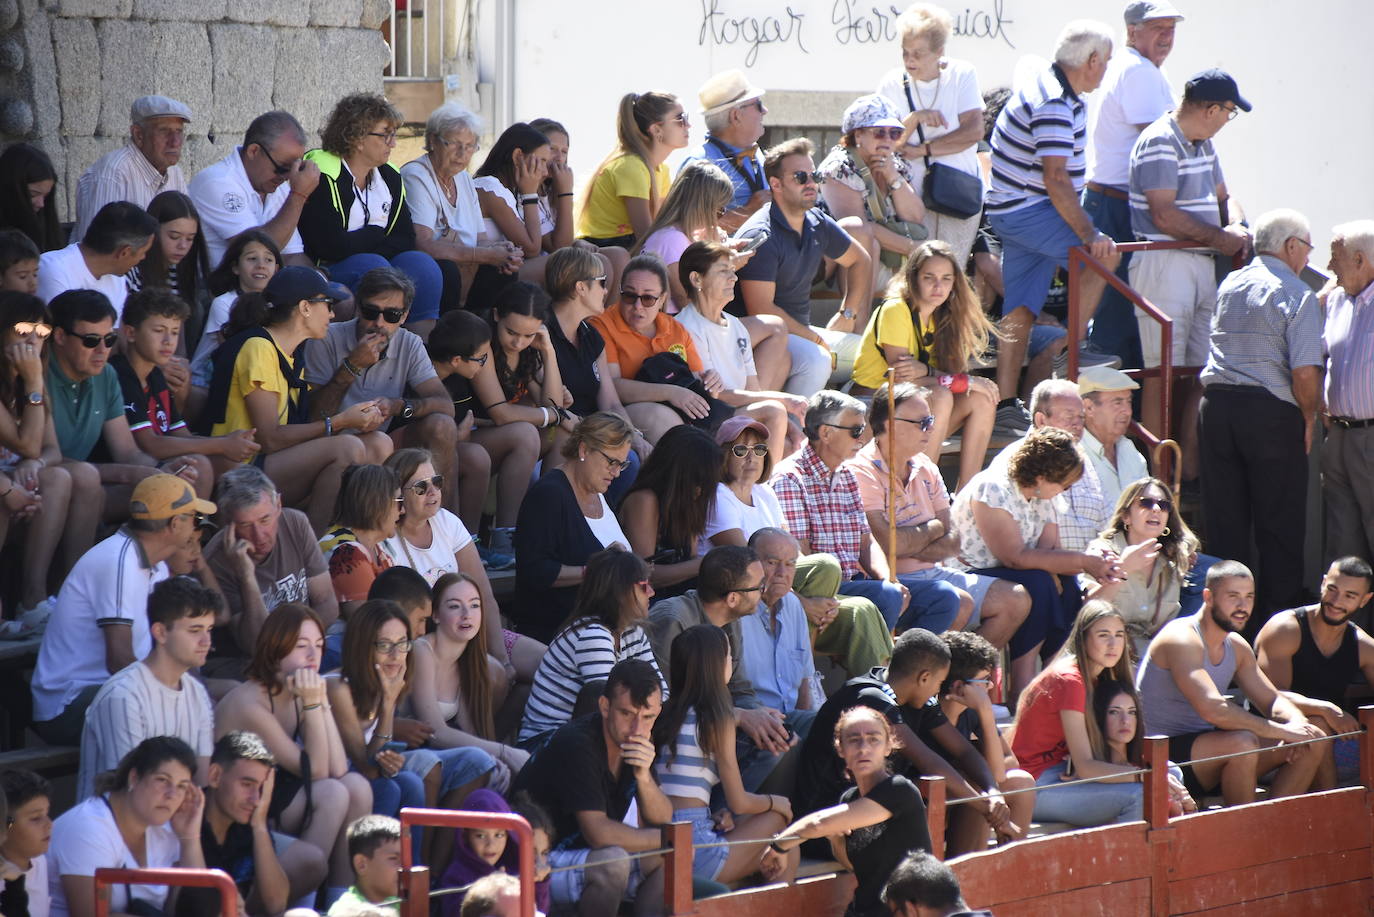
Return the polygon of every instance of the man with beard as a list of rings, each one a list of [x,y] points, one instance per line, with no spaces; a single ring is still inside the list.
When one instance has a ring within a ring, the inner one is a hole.
[[[1276,613],[1261,630],[1255,642],[1260,667],[1272,683],[1328,734],[1357,730],[1357,722],[1344,709],[1346,689],[1360,672],[1368,683],[1374,686],[1374,639],[1351,620],[1374,596],[1374,568],[1361,558],[1349,556],[1334,561],[1322,580],[1319,604]],[[1313,789],[1326,789],[1335,786],[1334,757],[1325,754]]]
[[[1322,750],[1314,745],[1282,746],[1322,736],[1322,729],[1308,721],[1291,695],[1279,692],[1258,665],[1253,651],[1240,634],[1254,609],[1255,581],[1250,570],[1236,561],[1221,561],[1209,569],[1200,612],[1169,622],[1151,642],[1136,678],[1146,735],[1164,735],[1170,738],[1170,760],[1184,767],[1185,783],[1195,798],[1213,791],[1219,786],[1227,806],[1254,802],[1258,778],[1273,771],[1270,789],[1274,798],[1307,792],[1321,762]],[[1247,712],[1224,695],[1234,682],[1247,695],[1253,709],[1264,711],[1268,719]],[[1192,766],[1183,766],[1194,759],[1251,751],[1258,752]],[[1298,698],[1302,706],[1312,702],[1306,698]]]

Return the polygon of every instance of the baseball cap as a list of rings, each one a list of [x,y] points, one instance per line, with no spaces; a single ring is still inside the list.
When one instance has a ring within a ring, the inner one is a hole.
[[[698,97],[704,115],[711,115],[735,107],[764,95],[766,91],[751,84],[748,79],[740,70],[732,69],[714,75],[699,88]]]
[[[716,431],[715,440],[718,445],[724,445],[732,442],[745,432],[750,430],[755,432],[766,441],[769,436],[769,431],[763,423],[747,415],[735,415],[725,420]]]
[[[177,117],[186,122],[192,121],[192,114],[190,109],[186,104],[162,95],[151,95],[138,98],[131,104],[130,117],[131,123],[138,123],[151,118],[162,117]]]
[[[1140,384],[1122,371],[1110,367],[1098,365],[1080,370],[1078,381],[1079,395],[1085,395],[1095,392],[1114,392],[1138,389]]]
[[[131,517],[135,519],[152,520],[161,520],[189,512],[198,512],[208,516],[218,511],[215,503],[198,498],[189,482],[175,475],[164,473],[158,473],[145,478],[134,488],[130,504]]]
[[[1251,104],[1240,95],[1235,79],[1223,70],[1214,68],[1198,72],[1185,83],[1185,94],[1188,98],[1200,101],[1216,103],[1231,102],[1243,111],[1248,112],[1252,110]]]
[[[269,280],[263,294],[269,301],[278,306],[293,306],[300,301],[324,296],[334,300],[330,282],[313,268],[293,264],[280,270]]]
[[[1125,25],[1138,25],[1149,20],[1170,18],[1182,20],[1184,17],[1170,4],[1161,0],[1134,0],[1126,5],[1124,12]]]
[[[842,133],[847,134],[856,129],[874,127],[904,127],[903,123],[895,107],[883,96],[874,94],[860,97],[848,106],[843,115],[841,127]]]

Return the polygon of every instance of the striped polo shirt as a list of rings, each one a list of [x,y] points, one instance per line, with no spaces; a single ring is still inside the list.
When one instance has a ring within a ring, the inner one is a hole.
[[[1073,90],[1057,63],[1043,70],[1027,85],[1018,90],[998,117],[990,143],[992,166],[991,187],[986,197],[985,208],[988,213],[1008,213],[1048,199],[1041,160],[1046,156],[1065,157],[1075,193],[1081,193],[1085,175],[1086,118],[1084,103]]]
[[[1334,289],[1328,297],[1323,343],[1329,359],[1325,388],[1325,396],[1328,412],[1334,416],[1363,420],[1374,418],[1374,282],[1352,298],[1343,288]]]
[[[1216,189],[1224,180],[1211,139],[1194,143],[1184,136],[1172,113],[1157,120],[1143,130],[1131,153],[1129,192],[1132,229],[1138,239],[1148,241],[1171,241],[1175,238],[1156,227],[1149,211],[1146,192],[1152,190],[1171,189],[1176,192],[1175,205],[1201,222],[1211,226],[1220,226],[1220,218]]]

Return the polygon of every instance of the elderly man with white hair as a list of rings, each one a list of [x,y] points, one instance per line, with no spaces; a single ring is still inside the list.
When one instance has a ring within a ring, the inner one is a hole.
[[[79,177],[76,189],[76,220],[70,239],[71,243],[81,241],[95,216],[106,203],[126,201],[144,209],[157,194],[163,191],[186,191],[187,183],[178,165],[182,151],[186,126],[192,119],[191,109],[182,102],[160,95],[138,97],[131,105],[129,137],[124,145],[102,156]]]
[[[734,191],[727,210],[718,222],[728,233],[737,230],[746,219],[772,198],[768,182],[763,173],[764,157],[757,144],[764,132],[763,120],[768,111],[763,101],[764,90],[753,85],[741,71],[732,69],[716,74],[700,87],[698,95],[707,132],[703,144],[689,150],[683,165],[702,158],[719,166],[730,180]]]
[[[1262,214],[1255,226],[1256,256],[1249,264],[1228,276],[1219,288],[1206,362],[1200,377],[1204,390],[1201,406],[1201,451],[1204,517],[1210,553],[1243,563],[1257,572],[1257,628],[1270,611],[1301,604],[1308,458],[1320,396],[1322,356],[1320,306],[1311,288],[1299,278],[1312,247],[1308,221],[1297,211],[1282,209]]]
[[[1330,264],[1337,285],[1326,298],[1326,326],[1322,338],[1328,361],[1325,392],[1328,438],[1323,452],[1322,467],[1326,515],[1326,557],[1352,555],[1374,557],[1374,465],[1368,458],[1374,447],[1374,306],[1374,220],[1361,220],[1334,227]]]
[[[1086,119],[1083,95],[1099,87],[1112,54],[1112,36],[1106,24],[1079,19],[1066,26],[1059,36],[1054,63],[1017,88],[998,118],[991,138],[992,178],[984,209],[1003,246],[1004,305],[1002,326],[1007,336],[999,348],[997,379],[1001,400],[998,406],[997,427],[1007,432],[1024,433],[1030,426],[1029,414],[1016,396],[1031,327],[1042,308],[1057,268],[1066,267],[1068,250],[1081,244],[1112,270],[1119,260],[1114,239],[1097,229],[1079,201],[1085,174]],[[1106,282],[1094,272],[1085,272],[1081,282],[1082,308],[1077,336],[1083,339]]]

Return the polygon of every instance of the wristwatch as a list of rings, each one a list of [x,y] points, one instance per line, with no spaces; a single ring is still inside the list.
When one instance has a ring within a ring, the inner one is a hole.
[[[857,317],[854,310],[849,308],[843,308],[840,312],[841,317],[851,320]]]
[[[401,415],[403,419],[411,419],[414,414],[414,404],[409,400],[404,400]]]
[[[44,402],[44,394],[40,391],[28,392],[27,399],[28,404],[36,406],[41,406]]]

